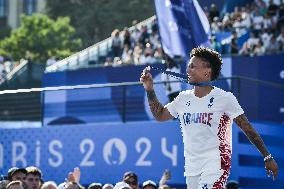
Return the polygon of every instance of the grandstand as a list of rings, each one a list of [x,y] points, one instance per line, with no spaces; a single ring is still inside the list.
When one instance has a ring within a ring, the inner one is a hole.
[[[184,167],[183,146],[178,121],[174,120],[162,124],[154,121],[149,109],[145,92],[139,80],[141,72],[148,64],[161,69],[165,69],[161,48],[161,41],[156,41],[157,18],[154,16],[146,20],[123,30],[119,35],[123,42],[126,31],[130,31],[132,38],[137,31],[142,32],[143,27],[148,35],[144,42],[138,45],[132,41],[127,52],[133,55],[130,62],[123,55],[124,49],[121,44],[119,56],[114,56],[112,36],[71,56],[57,62],[45,68],[35,65],[29,66],[27,62],[23,62],[6,75],[0,91],[0,174],[5,175],[12,166],[23,167],[34,165],[41,168],[44,180],[54,180],[58,184],[64,181],[68,174],[74,167],[79,166],[81,170],[81,177],[80,184],[87,186],[93,182],[106,183],[115,183],[121,181],[124,172],[131,170],[138,174],[140,186],[144,181],[150,179],[158,183],[165,169],[169,169],[173,177],[167,183],[173,188],[186,188],[185,181],[183,175]],[[263,39],[268,40],[257,25],[259,21],[252,22],[250,27],[244,26],[248,15],[253,18],[255,5],[247,4],[235,11],[211,18],[211,30],[214,36],[211,40],[213,48],[223,54],[223,64],[222,77],[214,84],[219,87],[232,92],[238,99],[246,114],[262,137],[278,163],[280,173],[275,182],[266,178],[263,160],[259,153],[250,143],[237,126],[233,124],[232,141],[233,147],[231,179],[238,181],[242,189],[270,188],[279,189],[284,187],[284,158],[283,149],[284,139],[282,135],[284,119],[284,87],[283,82],[284,61],[282,31],[275,25],[271,24],[272,29],[266,32],[270,39],[277,35],[277,45],[272,48],[269,41],[264,42]],[[167,101],[164,83],[161,79],[161,73],[152,70],[158,98],[166,105]],[[237,53],[232,52],[233,41],[237,44]],[[184,90],[192,87],[187,84],[182,84]],[[184,73],[187,64],[181,64]],[[234,30],[237,35],[237,41],[234,41]],[[258,36],[250,36],[252,30]],[[28,90],[13,90],[25,87]],[[210,9],[206,15],[210,18]],[[154,58],[145,59],[146,55]],[[135,61],[134,52],[138,54]],[[257,6],[264,8],[262,3]],[[251,11],[246,16],[245,11]],[[228,23],[231,18],[234,22]],[[261,43],[267,43],[259,47]],[[278,5],[283,8],[284,4]]]

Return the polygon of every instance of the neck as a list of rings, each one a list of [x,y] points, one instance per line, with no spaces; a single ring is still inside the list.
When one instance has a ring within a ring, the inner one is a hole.
[[[205,96],[210,93],[213,88],[212,86],[195,86],[194,88],[194,92],[195,96],[199,97],[200,98],[204,97]]]

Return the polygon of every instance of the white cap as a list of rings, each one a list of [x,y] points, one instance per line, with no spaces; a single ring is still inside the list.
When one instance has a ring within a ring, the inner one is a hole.
[[[113,189],[121,189],[126,188],[131,189],[133,188],[129,187],[131,186],[126,183],[122,181],[123,182],[120,182],[116,183],[116,184]]]
[[[148,180],[144,182],[143,183],[142,188],[143,188],[150,185],[151,186],[155,187],[156,188],[157,188],[157,184],[153,181],[152,180]]]
[[[106,184],[104,184],[102,188],[103,189],[108,188],[109,187],[114,188],[114,186],[112,184],[108,183]]]

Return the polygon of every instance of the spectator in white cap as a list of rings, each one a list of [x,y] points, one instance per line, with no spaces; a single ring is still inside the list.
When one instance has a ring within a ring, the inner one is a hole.
[[[142,189],[157,189],[157,185],[154,181],[150,180],[146,180],[148,181],[143,182]]]
[[[123,181],[129,185],[132,189],[138,189],[138,178],[137,174],[133,173],[135,172],[129,171],[127,172],[125,172],[123,177]]]
[[[116,184],[113,189],[132,189],[130,186],[130,185],[123,181],[117,183]]]
[[[91,183],[88,187],[88,189],[102,189],[102,184],[100,183]]]
[[[57,189],[57,184],[55,182],[51,181],[48,181],[44,183],[43,184],[41,187],[41,189]]]
[[[102,188],[103,189],[113,189],[115,187],[111,184],[107,183],[108,184],[104,184]]]

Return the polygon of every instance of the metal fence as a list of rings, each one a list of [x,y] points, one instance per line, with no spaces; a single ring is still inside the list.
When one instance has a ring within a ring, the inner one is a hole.
[[[145,93],[142,84],[139,82],[127,82],[125,83],[97,84],[87,85],[66,86],[11,90],[0,91],[0,121],[36,121],[44,123],[44,119],[49,116],[52,118],[62,115],[61,109],[65,111],[65,116],[76,113],[81,115],[83,117],[89,116],[91,122],[102,122],[119,121],[123,122],[134,121],[149,120],[149,118],[145,112]],[[218,80],[217,84],[221,81],[227,81],[231,84],[229,90],[234,93],[239,100],[241,105],[246,97],[251,92],[244,89],[243,86],[245,85],[249,87],[261,86],[265,88],[269,91],[270,87],[274,89],[271,94],[272,99],[275,91],[284,92],[284,85],[274,83],[245,77],[235,76],[234,77],[222,78]],[[99,94],[103,96],[106,94],[106,90],[110,98],[97,98],[93,101],[92,96],[88,100],[84,99],[84,94],[93,95]],[[75,100],[69,103],[65,96],[62,100],[62,94],[66,94],[67,91],[75,95]],[[155,86],[163,87],[164,82],[154,82]],[[48,104],[46,100],[47,93],[50,96],[52,103]],[[53,105],[57,103],[58,107]],[[86,124],[86,121],[81,122]],[[53,93],[57,95],[52,96]]]

